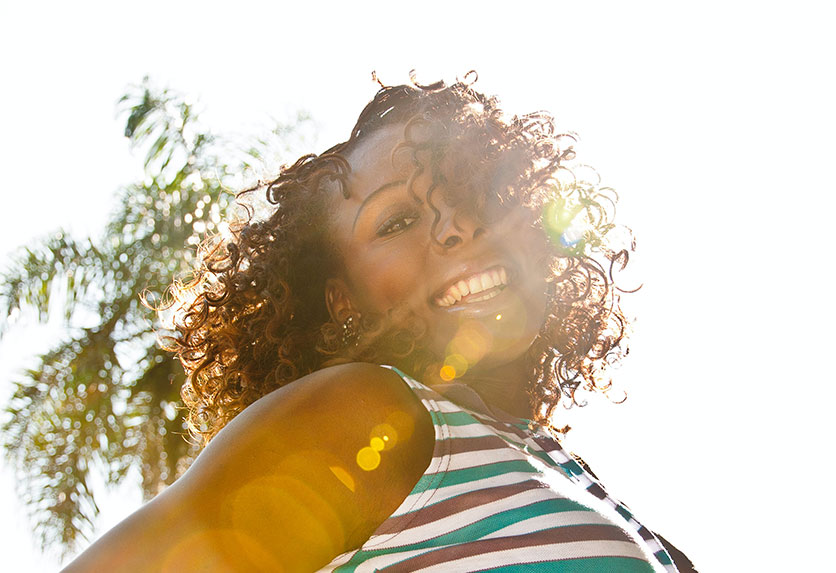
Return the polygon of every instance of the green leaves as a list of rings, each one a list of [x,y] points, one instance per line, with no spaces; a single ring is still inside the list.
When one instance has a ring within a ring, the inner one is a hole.
[[[51,293],[57,288],[65,293],[63,308],[67,318],[72,313],[77,302],[84,298],[90,286],[96,279],[95,273],[101,262],[99,253],[89,241],[78,242],[59,230],[40,243],[25,247],[14,258],[10,269],[3,274],[3,281],[0,287],[0,297],[8,303],[3,306],[3,314],[0,321],[0,335],[2,335],[11,315],[23,305],[27,305],[37,309],[40,320],[46,320],[50,309]]]
[[[100,238],[77,240],[60,231],[20,249],[0,275],[0,336],[7,334],[22,309],[35,308],[41,322],[56,310],[62,312],[67,330],[61,343],[40,357],[39,367],[25,372],[16,380],[2,430],[2,445],[19,478],[19,488],[43,548],[56,544],[64,553],[73,550],[80,539],[91,533],[99,510],[92,487],[94,472],[104,473],[107,483],[120,482],[132,467],[139,469],[145,497],[149,499],[186,470],[197,449],[187,441],[178,392],[185,376],[178,362],[157,347],[153,312],[141,303],[140,294],[158,302],[174,279],[190,271],[196,243],[217,232],[234,199],[227,189],[232,175],[277,153],[271,146],[281,139],[280,149],[299,142],[299,126],[309,120],[301,115],[289,125],[279,125],[267,136],[254,141],[238,142],[217,137],[200,124],[193,105],[171,90],[154,88],[146,77],[141,85],[131,87],[119,103],[126,120],[125,134],[144,159],[145,179],[120,190],[109,222]],[[231,164],[220,157],[233,157]]]

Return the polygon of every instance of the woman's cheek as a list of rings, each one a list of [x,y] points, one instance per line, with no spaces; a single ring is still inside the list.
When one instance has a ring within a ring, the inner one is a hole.
[[[422,285],[421,278],[417,275],[415,267],[411,265],[406,261],[402,259],[389,261],[380,277],[380,301],[385,303],[388,308],[394,307],[405,304],[414,307],[419,290]]]
[[[406,255],[396,256],[377,257],[362,264],[355,266],[354,287],[354,292],[361,306],[361,312],[364,308],[370,312],[384,313],[390,309],[405,303],[409,304],[412,299],[416,298],[421,283],[415,265]]]

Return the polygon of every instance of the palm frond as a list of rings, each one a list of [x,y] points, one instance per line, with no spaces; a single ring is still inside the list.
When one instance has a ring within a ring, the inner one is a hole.
[[[301,122],[277,126],[269,137],[239,145],[234,153],[231,139],[217,137],[200,124],[194,105],[170,90],[155,88],[148,79],[134,87],[119,101],[125,118],[125,135],[144,158],[144,181],[119,189],[110,219],[100,238],[77,240],[60,231],[21,249],[0,274],[0,333],[7,331],[22,310],[32,307],[42,322],[58,309],[65,317],[66,335],[62,341],[39,358],[38,367],[20,373],[9,401],[0,439],[5,454],[17,472],[19,493],[31,516],[42,547],[56,546],[66,553],[92,532],[99,511],[92,478],[98,471],[109,485],[119,483],[133,467],[139,470],[145,497],[150,498],[183,473],[196,454],[196,447],[187,441],[178,391],[185,377],[180,364],[157,348],[153,315],[141,302],[140,292],[158,300],[175,278],[190,270],[195,245],[207,235],[216,232],[234,197],[226,190],[229,176],[257,157],[275,156],[269,142],[292,141]]]

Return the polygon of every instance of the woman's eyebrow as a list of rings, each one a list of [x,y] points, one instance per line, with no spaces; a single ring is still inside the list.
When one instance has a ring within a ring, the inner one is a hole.
[[[408,182],[405,180],[395,180],[384,184],[377,188],[364,199],[359,208],[352,226],[352,233],[361,214],[369,202],[379,194],[394,187],[404,185]]]

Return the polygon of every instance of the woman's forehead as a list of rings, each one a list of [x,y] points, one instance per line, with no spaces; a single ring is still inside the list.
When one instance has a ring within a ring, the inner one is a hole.
[[[335,193],[331,204],[332,226],[338,235],[350,236],[353,225],[359,211],[369,196],[382,187],[400,181],[405,182],[414,168],[409,158],[409,151],[405,148],[395,154],[394,162],[392,152],[404,139],[404,124],[391,124],[369,133],[345,152],[344,156],[351,169],[345,176],[341,183],[347,190],[347,194]]]
[[[397,123],[377,129],[366,137],[347,153],[346,157],[351,168],[347,181],[349,188],[349,195],[361,200],[379,186],[390,182],[395,178],[402,178],[407,176],[412,166],[411,155],[408,149],[403,147],[393,154],[396,149],[404,140],[404,124]]]

